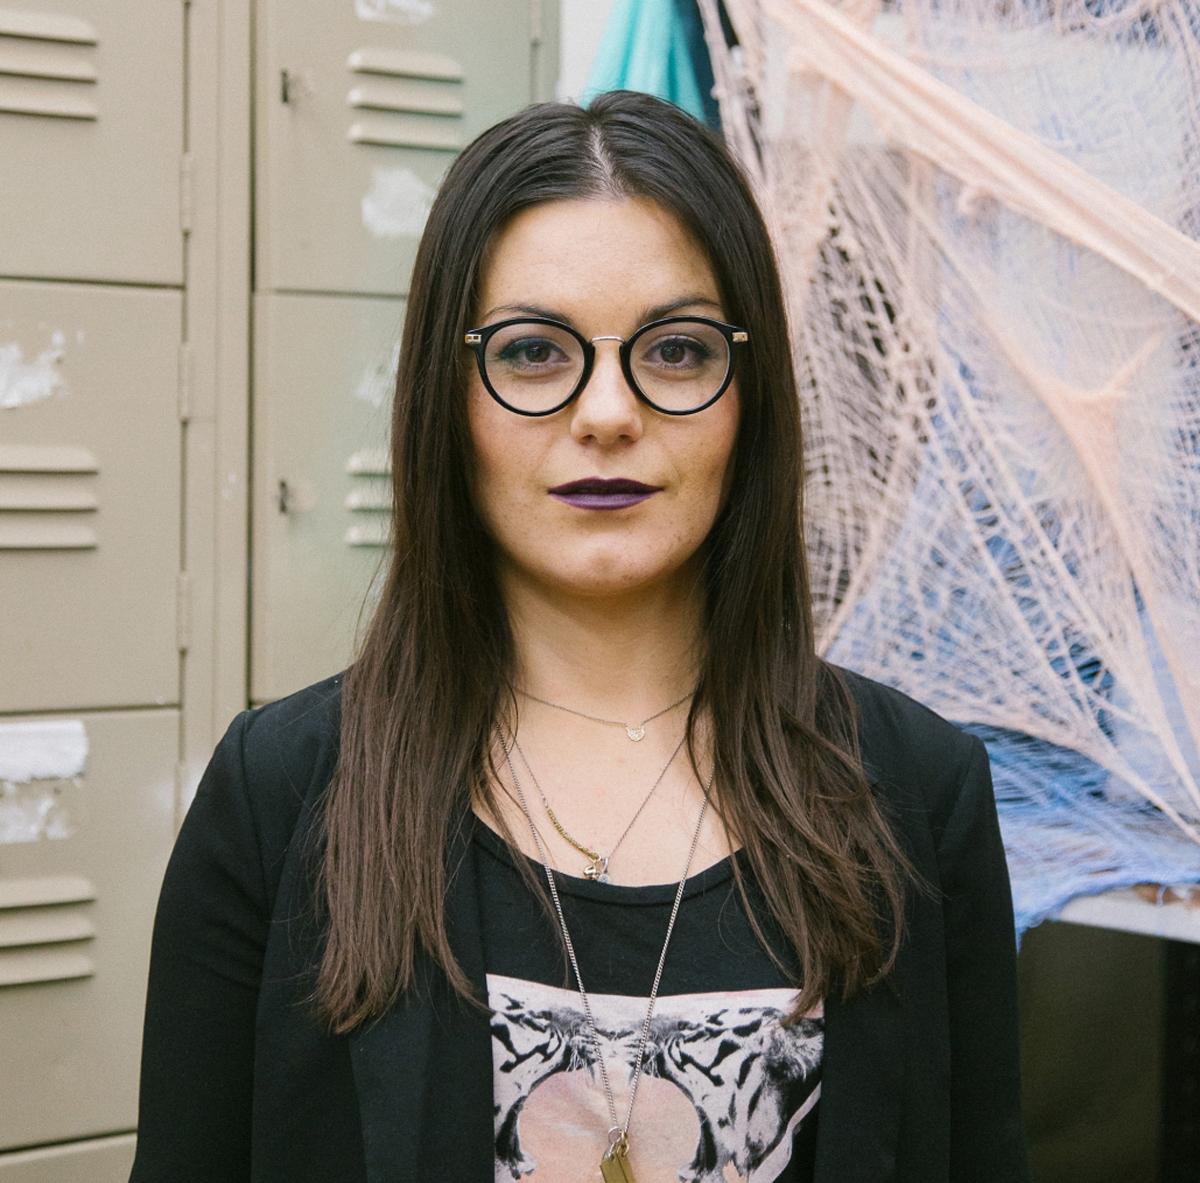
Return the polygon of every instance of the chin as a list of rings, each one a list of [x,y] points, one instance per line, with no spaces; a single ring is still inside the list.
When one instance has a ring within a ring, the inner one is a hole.
[[[603,556],[590,556],[576,564],[560,564],[542,571],[542,578],[553,585],[559,593],[588,598],[619,597],[639,592],[665,589],[678,580],[685,578],[688,565],[685,555],[680,562],[665,562],[660,549],[649,562],[633,562],[628,552]]]

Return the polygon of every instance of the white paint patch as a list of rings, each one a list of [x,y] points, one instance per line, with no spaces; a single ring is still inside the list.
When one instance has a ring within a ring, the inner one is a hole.
[[[58,780],[75,778],[84,772],[88,751],[88,740],[82,720],[54,720],[13,723],[0,723],[0,780],[17,783],[49,779]]]
[[[435,193],[435,189],[409,169],[397,167],[376,167],[373,172],[370,190],[363,196],[361,207],[362,224],[375,237],[386,238],[418,237],[424,227]]]
[[[397,341],[386,353],[380,355],[376,362],[365,368],[355,392],[355,397],[378,409],[390,402],[394,390],[399,358],[400,347]]]
[[[69,838],[77,829],[66,794],[79,786],[79,780],[71,782],[39,782],[30,786],[15,785],[7,781],[0,781],[0,846],[5,845]]]
[[[86,764],[88,741],[82,720],[64,720],[0,724],[0,845],[66,838],[75,832],[72,802]]]
[[[0,409],[11,409],[47,399],[64,388],[59,366],[65,354],[66,336],[60,329],[52,333],[50,347],[38,354],[36,358],[26,361],[21,346],[14,342],[0,344]]]
[[[381,21],[411,25],[421,23],[431,18],[435,13],[436,9],[432,0],[355,0],[356,12],[360,20]]]

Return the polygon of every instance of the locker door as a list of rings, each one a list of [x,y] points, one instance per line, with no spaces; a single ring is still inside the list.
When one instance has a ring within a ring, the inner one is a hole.
[[[9,276],[54,277],[167,284],[181,282],[180,172],[183,147],[182,74],[184,6],[183,1],[19,0],[0,8],[0,268]]]
[[[388,418],[403,308],[402,300],[262,294],[256,298],[256,383],[252,698],[258,702],[273,699],[343,668],[349,657],[360,608],[384,557],[390,493],[387,463]]]
[[[181,298],[179,292],[76,284],[0,282],[0,591],[5,617],[0,636],[0,712],[169,703],[178,700],[177,582],[180,565],[180,429],[178,404]]]
[[[533,2],[480,3],[476,0],[267,0],[260,8],[257,114],[260,142],[258,209],[264,211],[257,242],[258,289],[404,294],[417,242],[434,189],[456,150],[493,122],[532,100]]]
[[[0,1151],[131,1129],[135,1122],[140,1039],[150,934],[157,891],[174,835],[174,770],[178,741],[178,711],[144,710],[0,720],[0,1064],[3,1068],[0,1114]],[[0,1159],[0,1180],[10,1178]]]

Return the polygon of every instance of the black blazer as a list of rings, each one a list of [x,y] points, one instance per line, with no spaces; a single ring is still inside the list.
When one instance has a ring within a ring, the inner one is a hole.
[[[486,1014],[458,1003],[440,972],[423,960],[421,983],[376,1023],[345,1038],[326,1035],[303,1004],[322,938],[308,918],[312,884],[301,843],[334,768],[341,678],[335,677],[235,719],[215,751],[170,858],[155,923],[143,1048],[138,1149],[130,1183],[493,1183],[492,1055]],[[905,948],[889,981],[846,1002],[827,998],[816,1160],[816,1183],[1020,1183],[1028,1178],[1019,1106],[1014,930],[1010,891],[985,747],[908,697],[860,676],[849,676],[863,715],[861,734],[866,767],[910,857],[943,898],[913,897]],[[455,875],[448,893],[448,927],[456,955],[486,998],[479,909],[472,873]],[[461,838],[464,859],[475,846]]]

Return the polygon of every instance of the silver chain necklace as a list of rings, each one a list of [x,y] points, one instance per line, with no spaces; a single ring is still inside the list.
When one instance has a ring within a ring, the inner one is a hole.
[[[657,789],[665,777],[671,765],[686,741],[686,733],[674,750],[628,824],[606,856],[595,849],[586,846],[567,832],[551,806],[518,741],[514,732],[512,738],[513,747],[521,757],[540,796],[545,809],[555,829],[564,840],[589,859],[583,870],[583,877],[603,883],[610,882],[608,870],[612,858]]]
[[[680,906],[688,874],[697,846],[715,775],[715,766],[704,789],[704,797],[683,872],[676,891],[638,1045],[628,1104],[623,1124],[618,1121],[614,1097],[602,1053],[597,1029],[569,933],[549,858],[533,819],[511,757],[511,748],[501,734],[500,740],[521,806],[526,817],[545,872],[550,892],[581,999],[596,1060],[600,1070],[611,1122],[608,1132],[608,1146],[601,1160],[600,1169],[605,1183],[635,1183],[629,1161],[629,1126],[645,1056],[651,1022],[669,944]]]
[[[534,702],[590,720],[610,725],[622,727],[631,741],[640,742],[645,736],[645,725],[679,706],[695,693],[694,688],[675,702],[643,720],[639,725],[595,716],[536,696],[524,690],[517,690],[520,694]]]

